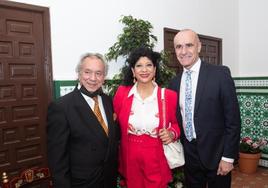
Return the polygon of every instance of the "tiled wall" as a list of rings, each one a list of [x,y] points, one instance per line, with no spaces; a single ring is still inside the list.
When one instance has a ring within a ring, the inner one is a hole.
[[[263,77],[259,78],[255,77],[253,78],[234,78],[237,91],[238,100],[239,100],[241,116],[242,124],[242,132],[241,137],[249,136],[255,139],[260,138],[264,138],[268,139],[268,77]]]
[[[241,138],[248,136],[254,139],[264,138],[268,140],[268,77],[253,77],[255,78],[249,77],[251,78],[234,78],[236,87],[237,94],[240,106],[240,110],[242,123]],[[261,159],[259,162],[260,166],[268,167],[268,146],[266,146],[263,151]]]

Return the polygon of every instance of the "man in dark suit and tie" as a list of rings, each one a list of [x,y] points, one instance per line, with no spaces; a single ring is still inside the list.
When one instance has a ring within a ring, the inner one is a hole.
[[[201,50],[201,43],[196,33],[189,29],[179,31],[174,39],[174,45],[177,58],[180,63],[183,67],[183,72],[177,75],[170,83],[169,87],[177,92],[179,96],[177,116],[181,130],[182,130],[181,139],[184,146],[185,156],[185,168],[184,166],[186,188],[231,188],[231,172],[234,160],[238,158],[240,135],[240,112],[234,84],[229,69],[225,66],[218,66],[206,63],[200,60],[199,53]]]
[[[100,54],[86,53],[81,59],[77,67],[78,78],[79,82],[74,91],[66,95],[51,103],[48,108],[47,126],[48,162],[52,174],[53,188],[111,188],[116,187],[117,169],[117,159],[119,135],[119,130],[114,120],[112,101],[108,96],[103,93],[101,87],[104,82],[107,71],[107,66],[103,58]]]

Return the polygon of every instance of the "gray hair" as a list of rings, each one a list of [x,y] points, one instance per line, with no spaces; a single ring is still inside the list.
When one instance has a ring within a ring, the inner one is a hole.
[[[82,67],[82,65],[85,59],[88,58],[96,58],[100,60],[101,60],[101,61],[104,65],[104,75],[107,76],[108,70],[108,65],[106,61],[105,60],[104,56],[98,53],[86,53],[82,55],[79,62],[78,63],[75,70],[76,70],[77,74],[80,74]]]

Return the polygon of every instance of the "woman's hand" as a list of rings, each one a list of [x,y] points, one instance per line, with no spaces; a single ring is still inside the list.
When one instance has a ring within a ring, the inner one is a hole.
[[[159,132],[159,136],[163,143],[164,144],[168,144],[172,142],[174,138],[174,136],[173,132],[163,128],[164,129],[160,129]]]

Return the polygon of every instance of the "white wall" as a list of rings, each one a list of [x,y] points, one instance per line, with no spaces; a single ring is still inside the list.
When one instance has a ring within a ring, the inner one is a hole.
[[[255,1],[249,0],[239,0],[239,76],[245,76],[249,77],[254,76],[268,76],[268,31],[268,25],[267,23],[268,13],[267,9],[268,5],[268,0],[259,0]]]
[[[76,75],[74,69],[81,54],[88,51],[93,52],[107,53],[108,49],[115,41],[123,26],[118,22],[122,15],[131,15],[136,18],[147,20],[153,24],[154,28],[153,32],[158,38],[158,42],[155,50],[159,51],[163,49],[163,27],[167,27],[176,29],[191,28],[200,34],[223,38],[223,64],[228,65],[231,69],[233,76],[239,76],[239,74],[244,74],[245,68],[240,70],[239,57],[238,42],[238,25],[238,0],[227,0],[223,1],[207,0],[156,0],[108,0],[89,1],[83,0],[70,1],[62,0],[15,0],[21,2],[50,7],[52,47],[53,74],[54,80],[66,80],[75,79]],[[118,65],[120,68],[120,63],[111,62],[110,65],[109,77],[118,71]]]

